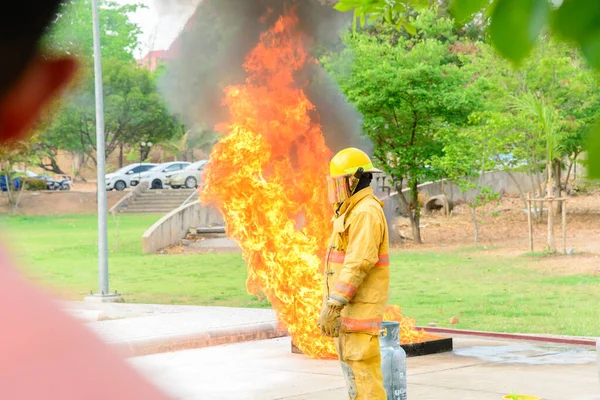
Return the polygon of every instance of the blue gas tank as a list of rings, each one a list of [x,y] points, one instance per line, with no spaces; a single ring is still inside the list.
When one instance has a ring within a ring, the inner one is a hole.
[[[406,354],[404,350],[400,345],[400,326],[398,322],[386,321],[382,325],[382,330],[380,336],[381,364],[385,390],[386,390],[388,400],[407,400],[406,360]]]

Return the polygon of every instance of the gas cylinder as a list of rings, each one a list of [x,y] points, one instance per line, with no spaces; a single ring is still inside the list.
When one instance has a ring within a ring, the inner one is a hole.
[[[398,322],[390,321],[383,321],[380,336],[381,364],[384,385],[387,395],[387,400],[407,400],[406,362],[406,354],[404,350],[400,345],[400,326]]]

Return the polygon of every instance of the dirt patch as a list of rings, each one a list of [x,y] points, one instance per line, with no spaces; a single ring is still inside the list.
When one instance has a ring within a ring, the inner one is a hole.
[[[529,263],[529,267],[546,274],[554,276],[559,275],[593,275],[600,276],[600,256],[597,254],[578,254],[576,255],[559,255],[551,257],[541,257]]]
[[[31,216],[46,216],[76,214],[93,214],[97,212],[97,203],[95,190],[83,192],[79,191],[35,192],[25,192],[23,195],[16,213],[20,215]],[[113,192],[107,192],[107,199],[108,209],[115,205],[118,201],[126,195],[126,192]],[[10,212],[6,195],[0,196],[0,212],[5,214]]]
[[[529,238],[527,216],[521,199],[505,197],[498,204],[488,205],[478,212],[479,232],[479,246],[488,248],[491,254],[506,256],[522,255],[529,252]],[[566,237],[567,249],[574,252],[582,263],[577,268],[588,273],[595,271],[594,263],[598,264],[600,252],[600,195],[570,197],[567,206],[567,233]],[[423,245],[415,245],[413,241],[407,240],[394,247],[401,249],[439,250],[444,248],[451,249],[474,245],[474,226],[468,208],[463,204],[456,204],[450,217],[438,212],[423,217],[421,221]],[[545,213],[542,222],[533,224],[534,252],[541,252],[546,248],[547,228],[547,217]],[[561,263],[573,266],[573,255],[568,258],[543,258],[538,262],[546,268],[555,268],[558,272],[562,270]],[[411,237],[410,220],[400,217],[391,228],[401,232],[406,236]],[[555,219],[555,237],[557,250],[562,251],[562,232],[560,214]]]

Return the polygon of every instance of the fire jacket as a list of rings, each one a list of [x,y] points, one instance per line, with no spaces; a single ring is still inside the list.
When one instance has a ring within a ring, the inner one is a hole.
[[[341,314],[342,332],[360,332],[379,335],[383,316],[388,298],[389,284],[389,246],[388,229],[381,202],[374,196],[372,188],[368,187],[360,191],[344,202],[339,212],[339,216],[333,220],[333,231],[326,257],[325,274],[325,296],[346,304]]]

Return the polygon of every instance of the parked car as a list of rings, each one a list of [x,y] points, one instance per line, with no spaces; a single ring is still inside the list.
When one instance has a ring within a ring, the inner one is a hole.
[[[13,190],[19,190],[21,186],[22,179],[22,175],[18,174],[15,170],[9,177],[10,185],[10,189]],[[0,190],[5,193],[8,189],[7,184],[7,178],[4,173],[0,173]]]
[[[204,169],[208,163],[208,160],[201,160],[190,165],[183,170],[170,175],[167,175],[165,181],[165,185],[167,185],[174,189],[179,189],[183,187],[190,188],[188,189],[196,188],[201,180],[203,175]]]
[[[131,186],[131,181],[137,178],[138,182],[141,174],[157,166],[157,164],[151,163],[134,163],[126,166],[113,173],[106,174],[106,189],[110,191],[113,190],[122,191]]]
[[[19,190],[24,179],[37,179],[45,181],[47,190],[62,191],[66,191],[71,190],[72,182],[70,177],[62,176],[57,179],[44,175],[43,176],[31,171],[21,170],[14,170],[11,188],[13,189]],[[6,191],[6,180],[4,176],[0,176],[0,190]]]
[[[130,185],[135,186],[142,183],[147,183],[151,189],[161,189],[165,187],[165,181],[166,176],[182,170],[192,163],[186,162],[180,162],[176,161],[157,165],[153,168],[141,174],[139,178],[133,178]]]

